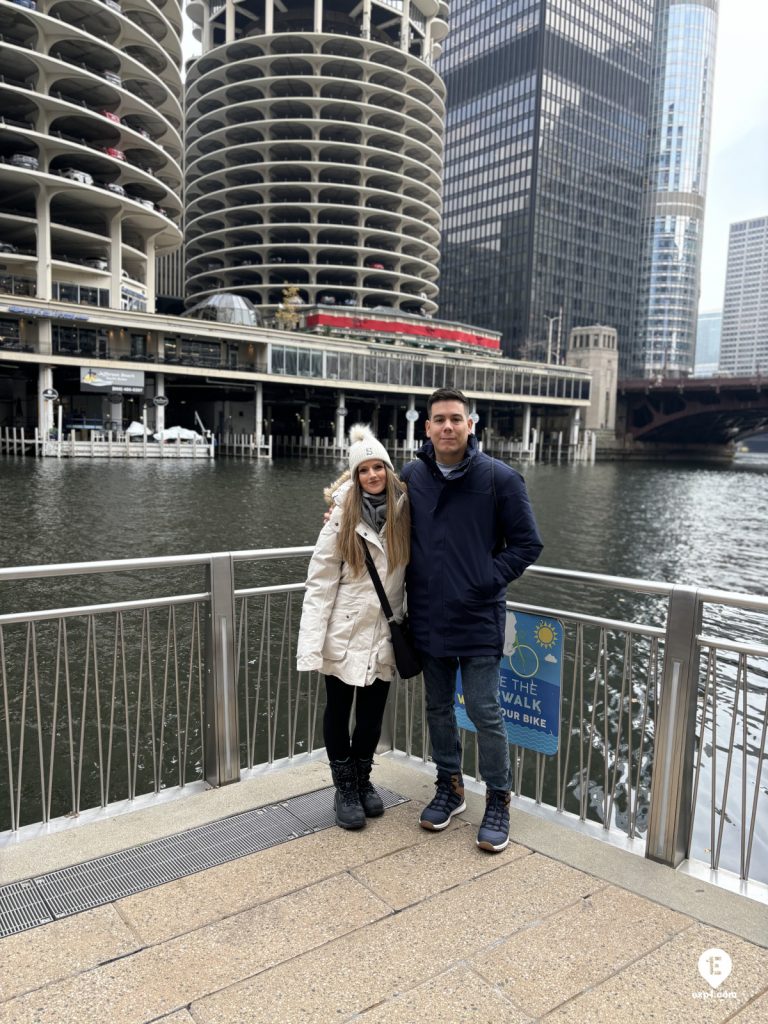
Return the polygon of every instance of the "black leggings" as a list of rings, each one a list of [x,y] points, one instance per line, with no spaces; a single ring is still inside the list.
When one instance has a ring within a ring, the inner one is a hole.
[[[372,758],[380,736],[384,712],[390,685],[389,681],[377,679],[369,686],[352,686],[332,676],[325,676],[326,692],[327,699],[323,722],[324,739],[329,761],[345,760],[349,757],[365,759]],[[350,741],[349,722],[353,699],[356,694],[355,728]]]

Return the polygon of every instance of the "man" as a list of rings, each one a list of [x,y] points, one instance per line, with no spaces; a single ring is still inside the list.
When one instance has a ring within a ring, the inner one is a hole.
[[[466,398],[460,391],[446,388],[435,391],[428,400],[427,441],[401,475],[408,486],[412,518],[412,547],[406,582],[409,616],[416,643],[422,654],[427,714],[434,761],[437,767],[436,795],[421,814],[420,823],[425,829],[441,832],[455,815],[466,809],[461,771],[461,746],[454,708],[457,668],[461,669],[466,712],[477,730],[480,776],[486,784],[486,810],[476,839],[480,850],[501,852],[509,843],[509,807],[512,784],[508,741],[499,701],[500,665],[505,633],[505,598],[507,585],[537,559],[543,547],[521,474],[479,451]]]

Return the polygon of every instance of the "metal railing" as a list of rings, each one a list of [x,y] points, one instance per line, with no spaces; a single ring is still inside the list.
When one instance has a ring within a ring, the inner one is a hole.
[[[295,649],[308,547],[0,569],[0,828],[7,837],[29,826],[202,781],[215,786],[237,782],[244,773],[322,748],[320,676],[295,671]],[[768,598],[533,566],[523,581],[541,603],[509,603],[513,610],[560,619],[564,633],[560,742],[556,754],[546,755],[513,746],[514,792],[523,805],[546,807],[578,828],[597,829],[665,864],[698,863],[764,884],[767,841],[764,767],[768,720],[768,647],[761,643]],[[397,681],[388,708],[381,744],[426,762],[430,756],[421,680]],[[477,753],[474,736],[465,733],[465,773],[476,776]],[[631,609],[622,618],[593,609],[595,593],[608,609]],[[13,583],[14,611],[6,611],[9,587]]]

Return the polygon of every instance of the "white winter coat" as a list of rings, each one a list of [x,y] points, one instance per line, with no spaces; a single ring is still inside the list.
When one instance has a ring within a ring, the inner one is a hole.
[[[367,569],[358,577],[352,577],[348,564],[340,560],[337,551],[337,539],[343,514],[342,503],[346,487],[334,494],[335,506],[329,520],[320,533],[309,566],[297,647],[297,667],[299,671],[318,671],[336,677],[351,685],[371,685],[375,679],[391,680],[394,676],[394,656],[388,624]],[[380,536],[366,522],[359,522],[356,529],[357,534],[365,539],[396,619],[402,620],[405,567],[388,568],[383,529]]]

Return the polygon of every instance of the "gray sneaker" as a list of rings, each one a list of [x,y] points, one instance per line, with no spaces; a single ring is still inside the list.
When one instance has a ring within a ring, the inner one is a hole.
[[[486,809],[477,835],[477,847],[489,852],[499,852],[506,848],[509,842],[510,821],[509,816],[510,793],[506,791],[488,789],[486,793]]]
[[[449,775],[438,773],[435,796],[422,812],[420,819],[420,826],[428,830],[437,831],[445,829],[449,824],[453,816],[467,809],[464,796],[463,777],[459,774]]]

